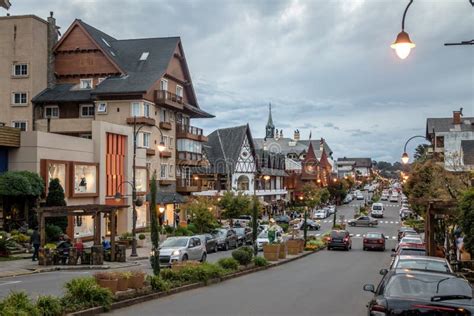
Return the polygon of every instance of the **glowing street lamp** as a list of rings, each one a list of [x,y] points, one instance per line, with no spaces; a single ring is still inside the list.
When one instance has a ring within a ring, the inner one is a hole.
[[[405,152],[404,152],[401,158],[401,159],[403,163],[403,164],[407,164],[409,161],[409,157],[407,153]]]
[[[404,59],[407,58],[410,53],[412,48],[416,46],[410,39],[408,33],[404,31],[405,20],[406,14],[409,8],[413,1],[414,0],[410,0],[404,12],[402,22],[402,31],[398,34],[396,39],[394,43],[391,44],[391,48],[393,48],[400,59]]]
[[[407,164],[409,161],[409,155],[407,153],[407,146],[410,141],[415,138],[423,138],[429,141],[425,136],[417,135],[409,138],[405,143],[404,147],[404,151],[401,158],[403,164]]]

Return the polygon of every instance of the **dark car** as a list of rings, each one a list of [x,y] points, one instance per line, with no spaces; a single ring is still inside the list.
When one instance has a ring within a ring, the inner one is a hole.
[[[327,250],[330,250],[336,248],[342,248],[346,250],[347,251],[351,249],[352,247],[352,243],[350,235],[348,231],[346,230],[331,230],[329,238],[328,236]]]
[[[289,224],[290,220],[291,220],[289,216],[285,215],[280,215],[275,218],[276,223],[279,224]]]
[[[474,302],[472,298],[472,288],[467,280],[452,274],[433,272],[399,269],[388,271],[376,289],[373,284],[368,284],[364,285],[364,290],[374,293],[374,296],[368,304],[368,315],[472,315],[474,312]]]
[[[408,232],[408,231],[416,234],[416,232],[413,228],[404,226],[400,228],[398,232],[398,240],[399,242],[402,237],[404,233],[404,232]]]
[[[320,224],[312,220],[308,219],[306,222],[308,227],[308,230],[319,230],[320,228]],[[300,230],[304,230],[305,224],[305,223],[303,220],[301,223]]]
[[[213,234],[216,238],[217,240],[218,248],[222,250],[227,250],[231,248],[237,248],[238,246],[238,237],[234,230],[232,229],[226,229],[222,228],[224,229],[219,229],[214,232]]]
[[[198,236],[201,240],[202,243],[205,244],[207,253],[216,252],[218,251],[218,245],[217,238],[214,236],[210,234],[204,234]]]
[[[373,250],[377,249],[380,250],[385,251],[385,244],[386,238],[383,234],[383,233],[374,232],[370,232],[366,234],[365,234],[363,238],[363,250],[369,250],[369,249]]]
[[[240,245],[245,245],[252,244],[253,239],[252,236],[252,229],[248,227],[244,227],[246,228],[234,228],[235,233],[236,232],[238,239],[239,246]]]

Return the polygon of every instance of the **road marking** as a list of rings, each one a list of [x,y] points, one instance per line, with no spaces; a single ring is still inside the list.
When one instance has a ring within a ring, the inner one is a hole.
[[[390,221],[390,224],[394,224],[394,222],[392,221]]]
[[[356,237],[360,237],[361,235],[362,234],[357,234]]]
[[[395,224],[399,224],[398,220],[397,222],[396,220]]]
[[[394,240],[397,239],[397,236],[392,236],[393,241]]]
[[[354,237],[354,234],[350,234],[350,237]]]
[[[7,285],[15,284],[23,282],[21,281],[6,281],[4,282],[0,282],[0,286]]]

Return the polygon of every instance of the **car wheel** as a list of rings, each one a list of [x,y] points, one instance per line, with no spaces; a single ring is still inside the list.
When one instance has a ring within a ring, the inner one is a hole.
[[[224,251],[228,251],[229,249],[229,245],[230,244],[226,243],[224,245]]]
[[[355,226],[355,223],[350,223],[349,225],[353,227]]]
[[[344,249],[347,251],[349,251],[349,246],[348,246]]]
[[[363,251],[366,251],[366,247],[363,247]]]
[[[217,253],[218,251],[218,245],[216,244],[213,251],[215,252],[213,253]]]
[[[200,261],[203,263],[206,262],[207,256],[206,252],[205,254],[204,252]]]
[[[328,246],[327,249],[328,251],[331,250],[331,247]]]
[[[184,256],[183,254],[182,261],[182,262],[186,262],[188,259],[188,257],[186,253]]]

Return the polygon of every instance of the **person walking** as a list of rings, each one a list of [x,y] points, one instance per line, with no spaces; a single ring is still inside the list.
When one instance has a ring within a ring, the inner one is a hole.
[[[37,261],[39,258],[39,250],[41,242],[40,239],[40,235],[38,231],[38,228],[35,228],[31,236],[31,243],[34,249],[33,255],[32,257],[32,261]]]

